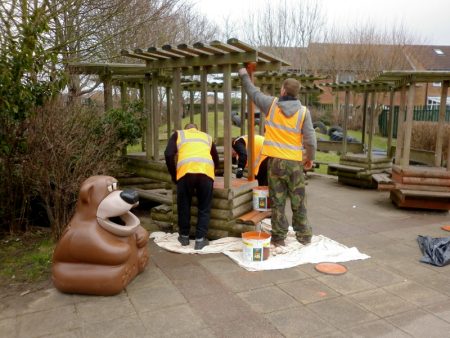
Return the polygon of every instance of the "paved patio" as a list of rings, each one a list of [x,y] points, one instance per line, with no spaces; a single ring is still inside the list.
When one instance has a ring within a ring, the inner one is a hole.
[[[0,305],[0,337],[278,337],[448,337],[450,332],[450,266],[440,268],[420,263],[421,254],[416,239],[418,235],[445,237],[450,234],[440,229],[441,225],[450,224],[450,213],[397,209],[389,200],[388,193],[339,185],[333,177],[311,174],[309,178],[308,193],[308,210],[315,234],[322,234],[348,246],[355,246],[363,253],[370,255],[370,259],[344,263],[350,271],[340,276],[323,275],[315,271],[313,264],[301,265],[292,269],[248,273],[222,254],[202,255],[181,255],[162,250],[153,243],[149,245],[151,260],[146,271],[135,279],[122,294],[111,297],[65,295],[52,288],[14,296],[2,297]]]

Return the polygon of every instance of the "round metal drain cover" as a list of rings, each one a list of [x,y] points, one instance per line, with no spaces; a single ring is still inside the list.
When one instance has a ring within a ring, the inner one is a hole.
[[[441,229],[447,231],[449,231],[450,233],[450,225],[444,225],[446,226],[442,226]]]
[[[347,272],[347,268],[343,265],[335,263],[328,263],[324,262],[326,263],[319,263],[315,265],[315,269],[320,272],[326,274],[335,275],[339,275],[343,274]]]

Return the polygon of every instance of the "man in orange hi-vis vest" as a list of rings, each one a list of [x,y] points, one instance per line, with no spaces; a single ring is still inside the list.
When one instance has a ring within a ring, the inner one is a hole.
[[[255,156],[253,168],[255,177],[258,181],[259,186],[268,186],[267,173],[267,167],[268,159],[266,155],[262,155],[262,149],[264,141],[264,137],[260,135],[255,135],[254,140]],[[247,165],[247,156],[248,136],[244,135],[233,140],[232,145],[232,156],[235,157],[237,156],[237,163],[238,167],[236,173],[236,178],[242,178],[244,169]]]
[[[285,214],[286,198],[290,197],[292,212],[292,225],[298,241],[305,245],[311,243],[312,229],[307,218],[304,169],[312,169],[317,143],[310,114],[306,107],[302,105],[298,98],[300,84],[297,80],[290,78],[284,80],[278,98],[266,95],[254,86],[245,68],[240,68],[239,73],[243,86],[248,96],[261,111],[265,113],[265,137],[262,154],[269,157],[268,164],[268,172],[269,194],[271,200],[272,218],[272,243],[276,246],[284,246],[289,224]]]
[[[215,168],[219,167],[219,158],[215,145],[212,141],[211,136],[198,130],[196,124],[187,124],[183,130],[178,130],[171,136],[165,151],[165,161],[173,182],[177,184],[177,198],[179,235],[178,240],[182,246],[186,246],[190,244],[189,238],[190,226],[190,212],[192,197],[196,195],[198,202],[198,217],[195,236],[195,250],[200,250],[209,243],[206,236],[210,219],[210,213],[212,198]]]

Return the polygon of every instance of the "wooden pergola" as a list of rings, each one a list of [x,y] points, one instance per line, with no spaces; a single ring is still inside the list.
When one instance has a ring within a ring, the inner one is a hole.
[[[443,168],[443,160],[442,151],[444,139],[444,132],[447,96],[450,82],[450,71],[384,71],[373,80],[377,82],[390,83],[396,91],[400,91],[400,108],[398,122],[396,151],[395,156],[396,161],[392,171],[393,188],[390,194],[391,201],[401,207],[450,210],[450,136],[447,160],[447,168]],[[441,83],[441,93],[439,115],[436,133],[436,140],[434,166],[426,167],[410,166],[411,139],[412,133],[415,87],[417,83],[430,83]]]
[[[75,73],[99,75],[103,81],[105,109],[112,109],[112,89],[113,81],[118,76],[143,76],[143,87],[144,109],[147,117],[146,134],[146,158],[150,160],[159,161],[159,131],[160,121],[158,111],[158,88],[164,86],[174,99],[167,101],[167,109],[168,125],[173,125],[173,130],[181,130],[182,82],[182,76],[200,75],[201,107],[201,130],[207,133],[207,101],[208,83],[207,76],[211,74],[222,74],[223,81],[222,86],[224,105],[224,188],[231,188],[231,101],[232,79],[231,74],[246,64],[255,63],[257,71],[278,71],[281,67],[291,65],[285,61],[255,48],[236,39],[232,38],[225,43],[218,41],[213,41],[208,44],[199,42],[192,45],[180,44],[176,46],[166,45],[159,47],[150,47],[146,49],[122,50],[121,55],[145,62],[141,64],[71,64],[71,71]],[[254,142],[251,137],[254,133],[253,126],[249,124],[249,143]],[[170,85],[167,81],[167,76],[171,78]],[[249,163],[252,163],[251,153],[249,156]]]
[[[218,92],[223,93],[224,159],[224,177],[215,177],[209,237],[222,237],[230,235],[237,235],[241,232],[252,230],[247,226],[235,223],[235,219],[252,209],[252,188],[258,184],[253,178],[253,174],[249,174],[249,181],[233,179],[231,161],[231,92],[233,87],[237,89],[237,78],[233,79],[232,74],[245,65],[253,64],[258,72],[275,72],[290,64],[283,60],[255,48],[236,39],[230,39],[225,43],[213,41],[208,44],[199,42],[192,45],[180,44],[176,46],[168,45],[144,49],[122,50],[122,55],[142,62],[138,64],[115,63],[101,64],[96,63],[86,64],[73,64],[69,67],[73,73],[98,75],[103,83],[105,110],[113,108],[113,98],[112,91],[113,85],[119,85],[121,89],[121,101],[124,106],[126,101],[127,86],[139,87],[142,94],[146,119],[145,148],[145,156],[131,154],[126,157],[129,165],[137,175],[170,183],[171,179],[159,152],[160,143],[159,128],[161,123],[160,118],[158,94],[161,87],[166,91],[167,127],[168,137],[172,131],[182,129],[182,91],[190,91],[190,115],[193,119],[193,92],[198,90],[201,94],[200,130],[208,133],[208,109],[207,96],[208,92],[214,92],[216,105]],[[253,150],[254,128],[254,109],[251,102],[247,102],[249,114],[248,132],[249,138],[248,148]],[[171,219],[176,222],[176,199],[174,190],[172,196],[173,207]],[[248,161],[249,165],[249,173],[252,173],[254,151],[249,151]],[[219,83],[210,83],[207,78],[212,75],[223,80]],[[217,139],[217,108],[215,108],[215,139]],[[192,76],[199,77],[199,83],[192,83]],[[195,221],[195,210],[193,210],[193,221]]]
[[[393,111],[392,111],[394,95],[393,85],[387,82],[361,81],[355,81],[351,82],[344,82],[326,83],[322,85],[329,87],[335,92],[345,92],[343,127],[343,138],[339,164],[329,164],[328,169],[328,173],[337,175],[340,182],[351,185],[366,187],[374,187],[373,176],[391,168],[392,160],[389,156],[389,151],[392,141]],[[373,138],[376,114],[376,95],[385,92],[390,92],[390,107],[388,121],[388,142],[386,156],[378,155],[373,155]],[[361,152],[348,153],[348,146],[352,145],[352,152],[359,149],[354,144],[348,144],[347,137],[347,124],[350,108],[349,102],[351,93],[363,95],[363,105],[362,110],[363,118],[362,129]],[[368,140],[365,139],[366,131],[368,131]]]

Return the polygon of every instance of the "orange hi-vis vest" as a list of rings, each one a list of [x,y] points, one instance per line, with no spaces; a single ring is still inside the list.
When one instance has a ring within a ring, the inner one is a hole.
[[[303,136],[301,131],[306,114],[306,107],[304,106],[301,111],[297,111],[294,115],[288,117],[284,115],[276,103],[279,100],[275,99],[274,100],[265,121],[265,138],[263,146],[262,154],[271,157],[297,161],[301,161],[303,153]]]
[[[177,131],[177,147],[178,151],[177,170],[176,178],[178,180],[188,173],[201,174],[205,174],[214,180],[214,163],[211,155],[212,139],[209,135],[194,128]]]
[[[254,154],[255,154],[255,158],[253,162],[254,175],[256,176],[258,174],[261,163],[268,157],[264,155],[262,155],[262,149],[264,141],[264,137],[260,135],[255,135],[254,138],[254,145],[255,149]],[[234,142],[235,142],[240,139],[243,139],[247,148],[248,148],[248,137],[247,135],[243,135],[235,140]]]

